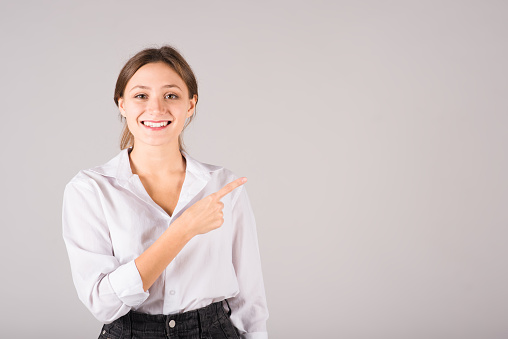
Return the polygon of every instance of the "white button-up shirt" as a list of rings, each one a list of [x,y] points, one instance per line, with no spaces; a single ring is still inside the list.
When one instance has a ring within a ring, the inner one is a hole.
[[[73,280],[80,299],[98,320],[104,323],[110,323],[132,310],[152,314],[175,314],[200,308],[227,298],[232,311],[231,319],[244,338],[267,338],[266,325],[268,314],[259,253],[255,219],[245,186],[241,186],[222,198],[224,222],[221,228],[193,237],[168,266],[148,291],[144,292],[142,281],[134,261],[142,253],[188,208],[196,202],[238,178],[233,172],[225,168],[199,162],[188,155],[185,151],[180,151],[186,160],[186,173],[178,202],[172,216],[168,215],[147,193],[138,176],[131,171],[128,149],[124,149],[115,157],[104,165],[81,171],[65,186],[63,208],[63,235],[70,261]]]

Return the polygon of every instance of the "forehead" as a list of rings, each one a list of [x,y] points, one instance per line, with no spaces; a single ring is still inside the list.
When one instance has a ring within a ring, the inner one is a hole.
[[[132,87],[141,85],[151,87],[160,87],[165,85],[172,84],[178,85],[181,89],[186,89],[186,86],[183,80],[176,72],[172,67],[163,62],[157,62],[153,63],[149,63],[144,65],[138,69],[127,83],[127,89]]]

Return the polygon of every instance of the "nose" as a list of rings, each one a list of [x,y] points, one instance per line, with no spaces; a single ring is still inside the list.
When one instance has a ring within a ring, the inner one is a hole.
[[[154,114],[159,114],[163,112],[163,107],[164,107],[161,99],[152,97],[148,102],[147,109],[148,112]]]

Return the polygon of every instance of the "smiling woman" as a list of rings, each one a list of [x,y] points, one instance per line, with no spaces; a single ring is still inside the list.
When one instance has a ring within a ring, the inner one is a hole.
[[[99,338],[179,338],[184,339],[213,338],[267,338],[266,323],[268,315],[258,245],[255,219],[245,186],[246,179],[223,167],[203,163],[191,157],[183,148],[182,132],[193,118],[198,98],[197,83],[191,68],[174,48],[165,46],[159,49],[145,49],[131,58],[121,71],[117,81],[114,99],[125,122],[120,153],[104,165],[79,172],[65,187],[63,209],[63,236],[70,260],[73,279],[79,298],[98,320],[104,323]]]
[[[126,119],[127,130],[132,134],[131,143],[135,140],[137,144],[161,145],[174,142],[176,140],[182,141],[179,137],[184,127],[185,122],[193,115],[197,101],[197,93],[190,94],[180,75],[164,62],[153,62],[140,67],[127,83],[125,87],[125,94],[116,100],[122,116]],[[139,146],[134,149],[139,151]],[[160,133],[152,133],[156,130]]]
[[[185,60],[177,50],[169,46],[165,46],[159,49],[147,49],[140,52],[130,59],[122,69],[118,77],[114,94],[114,101],[120,108],[122,116],[125,118],[124,110],[121,103],[124,97],[124,92],[127,90],[129,94],[128,98],[132,97],[142,100],[148,99],[148,95],[142,91],[155,90],[138,81],[145,80],[148,75],[150,81],[150,73],[146,68],[151,68],[156,64],[161,68],[165,68],[166,73],[171,73],[168,79],[162,78],[162,86],[168,90],[168,97],[175,99],[186,99],[181,95],[185,92],[188,98],[193,100],[193,108],[194,112],[198,99],[198,85],[193,71]],[[129,128],[128,123],[126,123],[122,134],[121,143],[121,149],[133,146],[134,138]],[[179,149],[185,150],[182,134],[178,136]],[[190,124],[196,114],[194,113],[186,121],[182,131]],[[180,92],[172,94],[171,89]],[[129,92],[137,90],[135,94]],[[172,83],[163,83],[167,81]]]

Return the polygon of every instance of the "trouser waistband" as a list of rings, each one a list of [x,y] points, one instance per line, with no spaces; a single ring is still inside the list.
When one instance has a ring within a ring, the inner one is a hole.
[[[216,302],[202,308],[182,313],[166,315],[160,314],[155,315],[137,312],[131,310],[129,313],[117,320],[122,322],[124,330],[128,330],[143,333],[160,333],[164,332],[166,336],[171,336],[197,329],[198,328],[200,333],[204,331],[214,323],[221,317],[226,317],[231,315],[231,310],[228,303],[225,299],[228,309],[227,314],[222,301]]]

